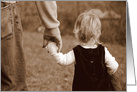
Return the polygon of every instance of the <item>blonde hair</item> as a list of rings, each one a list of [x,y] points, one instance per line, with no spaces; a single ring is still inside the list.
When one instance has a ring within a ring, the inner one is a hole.
[[[95,43],[95,44],[99,44],[99,38],[101,34],[101,24],[100,20],[97,15],[95,15],[93,11],[86,11],[82,13],[78,16],[78,17],[75,23],[74,29],[73,33],[74,31],[75,35],[81,42],[86,43],[92,39],[92,41],[96,42]]]

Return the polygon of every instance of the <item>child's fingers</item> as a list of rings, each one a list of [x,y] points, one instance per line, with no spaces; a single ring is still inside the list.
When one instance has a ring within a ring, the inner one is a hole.
[[[58,47],[57,47],[55,42],[49,42],[49,43],[46,48],[48,53],[50,53],[52,55],[56,54],[58,49]]]
[[[48,54],[49,52],[47,45],[45,48],[46,48]]]

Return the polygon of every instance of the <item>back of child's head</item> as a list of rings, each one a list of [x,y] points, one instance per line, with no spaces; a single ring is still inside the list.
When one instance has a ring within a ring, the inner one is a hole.
[[[97,15],[95,15],[93,11],[86,11],[82,13],[78,16],[78,17],[75,23],[74,30],[75,35],[79,40],[80,41],[84,43],[86,43],[91,40],[97,44],[99,43],[99,39],[101,32],[101,24],[100,20]]]

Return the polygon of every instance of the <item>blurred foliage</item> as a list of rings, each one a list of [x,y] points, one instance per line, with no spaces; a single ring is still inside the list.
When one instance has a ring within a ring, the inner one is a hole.
[[[107,19],[101,20],[102,24],[102,34],[100,39],[101,41],[102,42],[114,44],[126,45],[126,2],[124,1],[57,1],[58,11],[58,20],[59,20],[61,24],[60,26],[61,34],[64,35],[73,35],[73,30],[74,24],[76,19],[80,13],[85,11],[86,10],[95,9],[99,9],[103,11],[108,11],[112,10],[118,14],[121,15],[121,19],[117,20],[113,19]],[[19,12],[21,16],[22,24],[25,31],[37,31],[38,27],[41,25],[40,22],[37,10],[34,1],[22,1],[18,3],[19,8]]]

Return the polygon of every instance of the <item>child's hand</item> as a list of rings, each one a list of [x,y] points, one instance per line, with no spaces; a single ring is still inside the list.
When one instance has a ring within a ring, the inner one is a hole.
[[[56,54],[58,49],[59,48],[55,45],[57,44],[53,42],[49,42],[47,46],[47,51],[52,55]]]

